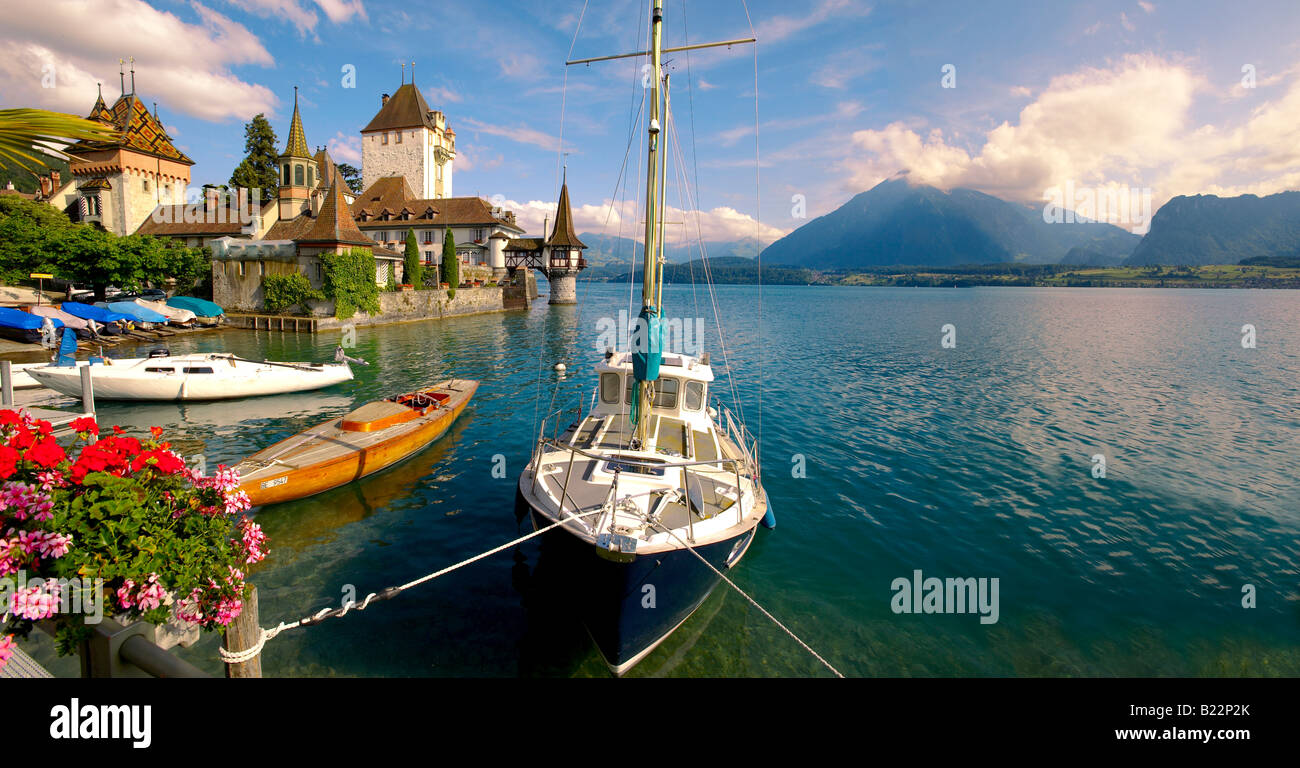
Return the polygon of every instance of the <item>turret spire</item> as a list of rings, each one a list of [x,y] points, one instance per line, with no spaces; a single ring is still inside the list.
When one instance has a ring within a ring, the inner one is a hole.
[[[298,87],[295,85],[294,108],[289,135],[284,155],[293,157],[310,158],[311,156],[302,123],[298,103]]]

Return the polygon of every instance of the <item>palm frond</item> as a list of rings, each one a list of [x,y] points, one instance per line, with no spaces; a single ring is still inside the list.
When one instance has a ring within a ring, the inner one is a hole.
[[[42,153],[34,147],[41,142],[70,142],[79,140],[110,141],[117,137],[117,130],[110,125],[69,114],[29,108],[14,109],[0,109],[0,167],[17,166],[34,173],[35,169],[28,162],[40,168],[47,164],[39,157]]]

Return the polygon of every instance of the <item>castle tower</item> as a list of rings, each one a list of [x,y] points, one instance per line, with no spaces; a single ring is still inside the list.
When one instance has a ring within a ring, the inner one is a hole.
[[[75,203],[80,207],[82,221],[96,222],[115,235],[133,234],[159,205],[185,204],[193,161],[175,147],[155,112],[151,114],[135,92],[134,72],[132,67],[129,93],[124,72],[120,73],[122,94],[111,107],[106,104],[100,91],[88,117],[111,127],[116,137],[108,141],[78,141],[66,148],[74,184],[51,190],[49,200],[61,209]]]
[[[543,249],[544,258],[542,270],[550,283],[550,304],[577,304],[576,279],[579,272],[587,266],[582,254],[586,247],[578,238],[573,225],[566,180],[562,185],[554,228]]]
[[[307,144],[298,106],[297,89],[295,85],[294,109],[286,149],[278,158],[280,173],[278,196],[279,216],[281,221],[293,219],[308,208],[311,190],[316,186],[316,164]]]
[[[415,193],[425,199],[453,197],[452,179],[455,155],[455,132],[448,127],[445,116],[441,111],[431,110],[415,84],[404,82],[391,97],[387,94],[382,94],[380,111],[361,131],[363,160],[363,187],[367,189],[382,177],[404,176]]]

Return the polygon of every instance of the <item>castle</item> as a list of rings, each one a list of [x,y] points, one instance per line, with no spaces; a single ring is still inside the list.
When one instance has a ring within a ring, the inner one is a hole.
[[[310,150],[295,91],[294,108],[284,149],[277,158],[275,199],[269,204],[207,188],[201,202],[185,203],[193,161],[174,147],[154,112],[151,116],[134,93],[134,75],[131,94],[124,93],[110,109],[99,96],[88,117],[112,124],[120,132],[117,141],[101,143],[79,142],[68,149],[73,180],[49,196],[50,203],[66,209],[75,220],[94,222],[117,234],[137,233],[174,238],[192,247],[209,246],[213,256],[214,301],[235,309],[261,309],[263,276],[288,270],[302,272],[319,288],[323,278],[319,254],[351,247],[370,247],[376,258],[376,283],[403,282],[402,261],[408,231],[414,231],[421,259],[434,280],[441,279],[444,236],[450,231],[465,275],[502,283],[522,269],[536,269],[553,278],[552,303],[576,302],[575,276],[584,265],[581,244],[573,230],[566,185],[562,188],[555,229],[550,236],[528,238],[513,214],[480,197],[453,197],[455,134],[442,112],[431,109],[413,82],[404,82],[392,95],[382,94],[379,110],[361,131],[363,192],[353,193],[326,149]]]

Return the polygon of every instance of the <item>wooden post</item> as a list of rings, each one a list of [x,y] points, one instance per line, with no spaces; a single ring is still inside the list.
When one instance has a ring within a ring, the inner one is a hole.
[[[12,381],[12,363],[8,360],[2,360],[0,363],[0,403],[7,407],[11,407],[14,403]]]
[[[82,406],[84,414],[94,415],[96,411],[95,407],[93,389],[91,365],[80,366],[80,375]]]
[[[233,654],[256,647],[261,631],[259,622],[257,589],[255,585],[250,584],[241,613],[228,625],[222,647]],[[246,662],[226,664],[225,677],[230,678],[262,678],[261,654]]]

